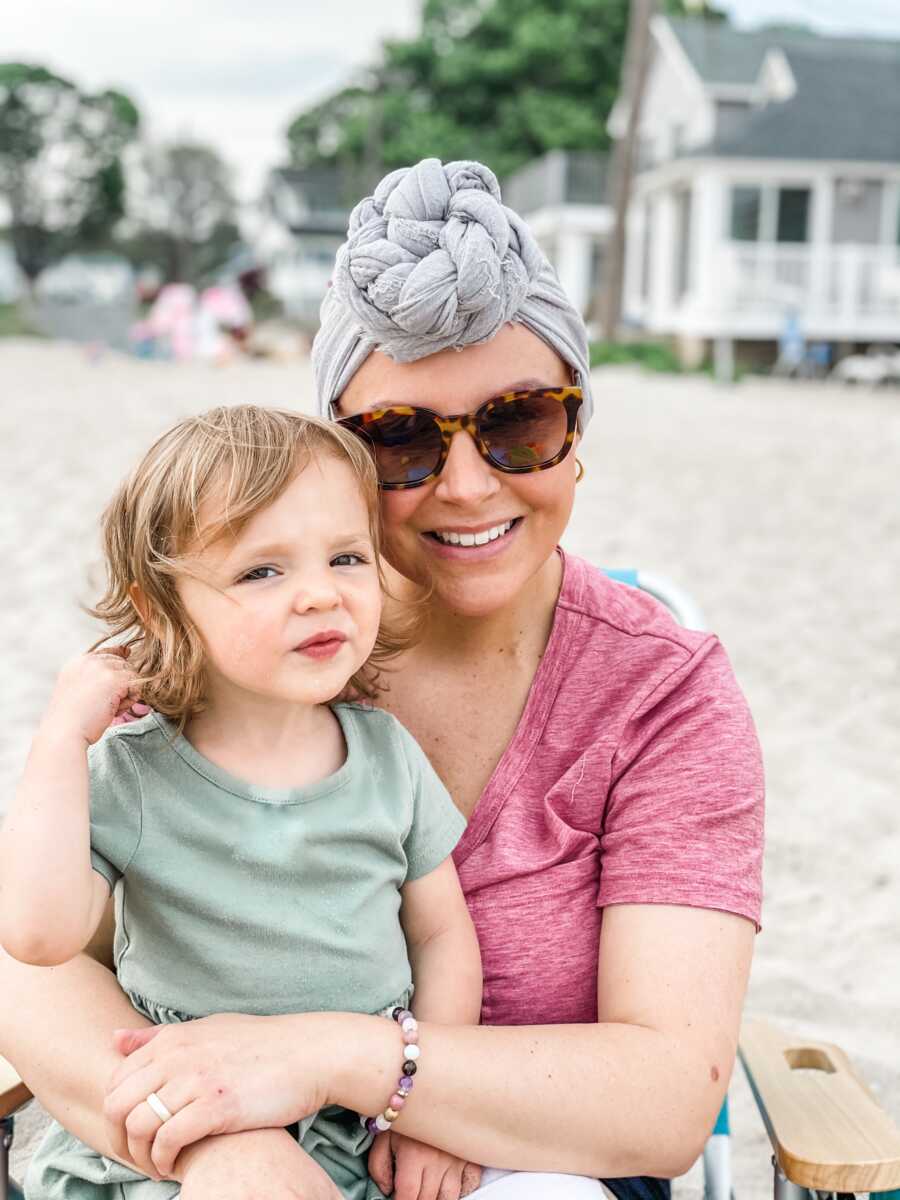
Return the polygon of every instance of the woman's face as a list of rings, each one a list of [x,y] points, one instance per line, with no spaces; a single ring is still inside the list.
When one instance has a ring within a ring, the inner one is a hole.
[[[461,616],[486,616],[509,605],[550,560],[569,518],[574,496],[576,464],[574,452],[556,466],[545,471],[515,475],[497,471],[480,456],[470,435],[461,431],[453,436],[450,452],[441,474],[415,489],[382,492],[385,557],[405,578],[432,585],[434,602]],[[341,396],[340,413],[347,416],[389,405],[424,406],[445,417],[471,412],[493,397],[516,390],[570,385],[570,369],[549,346],[522,325],[508,325],[489,342],[460,350],[447,350],[412,363],[400,364],[377,352],[370,355]],[[483,545],[448,544],[447,535],[471,535],[509,526],[508,530]]]

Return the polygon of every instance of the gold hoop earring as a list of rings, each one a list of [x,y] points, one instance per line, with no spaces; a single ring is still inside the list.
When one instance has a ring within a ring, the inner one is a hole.
[[[582,480],[585,474],[585,468],[580,459],[576,456],[577,469],[575,482],[578,483]]]

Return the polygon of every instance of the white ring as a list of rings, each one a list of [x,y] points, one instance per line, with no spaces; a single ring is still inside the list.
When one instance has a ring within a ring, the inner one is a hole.
[[[150,1092],[146,1098],[146,1102],[160,1121],[164,1123],[172,1119],[173,1114],[168,1109],[155,1092]]]

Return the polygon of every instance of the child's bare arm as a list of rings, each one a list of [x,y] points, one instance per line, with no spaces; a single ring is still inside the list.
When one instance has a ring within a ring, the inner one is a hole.
[[[109,883],[91,867],[88,747],[100,738],[111,721],[130,701],[133,677],[123,656],[112,652],[83,655],[63,669],[31,748],[19,787],[7,814],[0,837],[0,943],[16,959],[34,965],[60,965],[84,949],[95,932],[109,898]]]
[[[481,959],[474,927],[466,905],[452,859],[448,858],[439,867],[420,878],[405,884],[402,893],[400,916],[407,942],[415,989],[412,1009],[420,1019],[445,1024],[478,1024],[480,1015],[482,988]]]
[[[442,1024],[478,1024],[482,994],[481,960],[476,935],[452,860],[448,858],[436,870],[403,886],[400,916],[407,942],[415,989],[412,1008],[418,1018]],[[369,1173],[385,1194],[396,1192],[426,1200],[463,1197],[480,1184],[480,1168],[433,1147],[403,1136],[393,1130],[377,1136],[368,1159]]]

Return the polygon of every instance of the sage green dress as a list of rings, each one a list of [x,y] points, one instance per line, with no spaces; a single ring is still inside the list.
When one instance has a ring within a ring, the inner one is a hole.
[[[402,884],[431,872],[450,855],[465,823],[416,741],[390,714],[358,704],[335,704],[347,747],[346,761],[336,773],[307,788],[279,791],[258,787],[230,775],[200,755],[172,724],[155,714],[109,731],[90,751],[92,861],[114,890],[116,911],[115,959],[119,982],[138,1010],[157,1024],[226,1012],[271,1015],[323,1010],[378,1013],[411,999],[412,979],[398,911]],[[152,1181],[99,1155],[55,1123],[34,1155],[25,1180],[26,1200],[169,1200],[180,1192],[177,1183]],[[367,1176],[366,1157],[371,1140],[354,1112],[331,1106],[299,1122],[299,1143],[330,1175],[347,1200],[377,1200],[382,1195]]]

